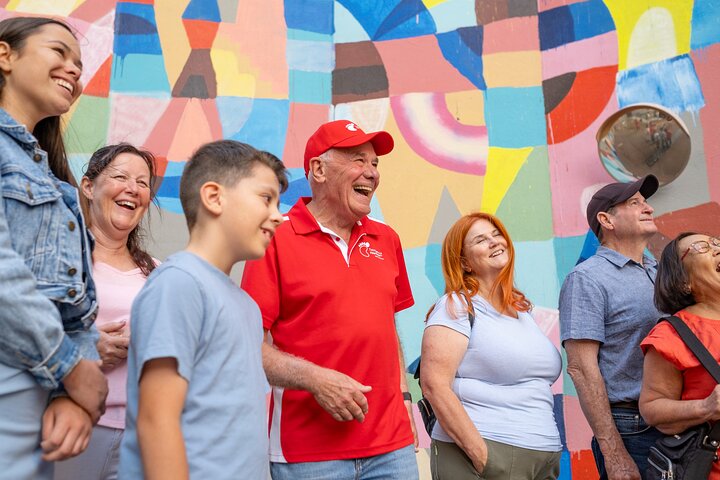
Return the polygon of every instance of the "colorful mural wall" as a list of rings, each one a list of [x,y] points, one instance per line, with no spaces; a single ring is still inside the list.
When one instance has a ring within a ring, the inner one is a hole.
[[[680,114],[690,129],[693,145],[690,163],[681,176],[653,197],[661,231],[651,249],[656,253],[666,239],[689,227],[720,234],[720,144],[716,137],[720,121],[720,2],[709,0],[15,0],[0,0],[3,17],[23,12],[64,17],[80,32],[83,53],[85,93],[69,114],[66,133],[74,172],[79,175],[91,151],[109,142],[127,141],[150,148],[160,159],[159,211],[152,218],[153,253],[161,258],[182,247],[186,234],[178,198],[179,176],[190,153],[203,142],[225,137],[245,141],[282,157],[292,174],[292,184],[281,200],[284,210],[309,191],[301,170],[304,142],[319,124],[330,119],[351,118],[367,130],[386,129],[396,138],[396,150],[381,161],[382,184],[373,204],[373,214],[393,226],[401,235],[417,304],[398,319],[408,364],[418,356],[425,312],[443,290],[438,251],[447,228],[461,214],[480,209],[500,215],[517,245],[517,284],[533,300],[538,323],[558,344],[557,301],[560,284],[580,256],[596,248],[583,216],[586,202],[599,185],[612,181],[598,160],[595,133],[604,119],[620,107],[637,102],[656,102]],[[562,479],[595,479],[589,432],[571,382],[565,375],[554,387],[557,417],[563,437]],[[418,456],[423,474],[429,479],[426,450]]]

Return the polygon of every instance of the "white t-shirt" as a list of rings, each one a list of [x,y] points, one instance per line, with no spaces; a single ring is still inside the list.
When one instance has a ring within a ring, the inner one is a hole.
[[[551,386],[560,375],[562,365],[560,353],[537,326],[531,314],[527,312],[519,312],[517,319],[499,313],[485,299],[478,295],[472,298],[475,315],[475,321],[471,331],[467,314],[459,313],[457,319],[450,317],[446,307],[447,294],[436,303],[425,328],[437,325],[448,327],[470,338],[468,348],[459,366],[453,385],[453,389],[475,426],[484,438],[514,446],[535,450],[556,452],[562,449],[559,433],[554,415],[554,402]],[[431,438],[447,442],[453,442],[437,421]],[[464,303],[454,297],[455,311],[462,312]]]

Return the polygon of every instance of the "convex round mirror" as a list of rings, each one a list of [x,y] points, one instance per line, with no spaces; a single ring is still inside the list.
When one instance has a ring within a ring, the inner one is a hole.
[[[601,126],[596,136],[600,158],[604,167],[612,177],[621,182],[629,182],[649,174],[656,175],[661,186],[670,183],[680,175],[687,165],[690,157],[691,147],[690,135],[686,126],[681,119],[661,106],[650,104],[636,104],[624,108],[609,117]]]

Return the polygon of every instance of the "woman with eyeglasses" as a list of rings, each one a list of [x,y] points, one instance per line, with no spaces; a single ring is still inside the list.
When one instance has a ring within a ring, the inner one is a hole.
[[[108,380],[109,392],[106,402],[106,411],[94,428],[88,448],[79,456],[56,464],[55,480],[109,480],[117,478],[120,444],[125,425],[127,363],[131,304],[157,263],[143,248],[141,223],[153,198],[152,186],[155,182],[155,159],[152,153],[124,143],[102,147],[92,155],[80,185],[89,229],[96,240],[93,255],[93,275],[97,289],[99,308],[96,324],[100,337],[96,345],[102,361],[102,368]]]
[[[515,254],[513,244],[502,222],[495,216],[483,212],[462,216],[450,229],[442,245],[442,269],[445,282],[445,293],[429,312],[422,342],[421,382],[424,394],[434,408],[437,420],[431,436],[431,472],[434,480],[484,479],[489,480],[552,480],[558,477],[562,445],[554,416],[551,386],[561,373],[561,355],[536,324],[531,313],[532,304],[513,284]],[[475,319],[471,327],[469,314],[473,314]]]
[[[720,387],[700,363],[668,322],[659,322],[641,343],[645,357],[644,361],[643,382],[639,403],[640,412],[647,422],[666,434],[677,434],[691,427],[708,421],[714,422],[720,419]],[[706,235],[690,232],[681,234],[667,245],[663,251],[658,267],[655,288],[655,303],[660,311],[675,315],[682,319],[716,359],[720,361],[720,239]],[[715,480],[720,479],[720,463],[714,461],[712,472],[708,478]]]

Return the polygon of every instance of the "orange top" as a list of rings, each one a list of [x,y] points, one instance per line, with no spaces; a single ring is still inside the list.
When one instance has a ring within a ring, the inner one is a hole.
[[[683,385],[681,400],[691,400],[704,399],[710,394],[717,383],[701,364],[692,352],[685,344],[669,322],[661,322],[652,329],[648,335],[640,344],[644,354],[649,346],[653,346],[661,356],[671,363],[682,373]],[[720,360],[720,320],[706,318],[681,311],[675,315],[682,319],[710,352],[716,360]],[[715,461],[708,480],[720,480],[720,463]]]

